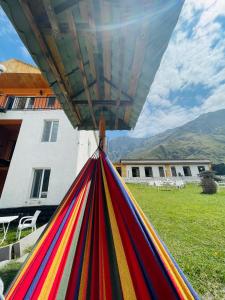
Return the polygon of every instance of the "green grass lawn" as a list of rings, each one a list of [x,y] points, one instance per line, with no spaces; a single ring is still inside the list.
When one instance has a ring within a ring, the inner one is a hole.
[[[159,191],[155,188],[142,185],[129,184],[129,188],[156,229],[161,237],[193,286],[202,298],[207,299],[225,299],[225,189],[220,191],[215,195],[205,195],[201,194],[201,188],[194,185],[189,185],[181,190],[163,191]],[[2,277],[7,287],[16,274],[21,264],[12,262],[0,270],[0,277]],[[10,231],[9,239],[14,238],[14,230]]]
[[[6,265],[2,268],[0,270],[0,278],[3,280],[4,284],[4,293],[5,293],[13,280],[17,274],[22,264],[17,262],[10,262],[10,263]]]
[[[168,191],[158,190],[156,188],[142,185],[129,184],[129,188],[147,216],[159,234],[193,286],[202,298],[207,299],[225,299],[225,189],[220,191],[214,195],[207,195],[201,194],[201,187],[194,185],[187,185],[184,189]]]
[[[6,240],[0,245],[0,247],[4,247],[6,245],[13,243],[17,241],[16,237],[17,227],[10,226],[8,231]],[[21,234],[21,238],[22,238],[31,233],[33,231],[30,229],[31,228],[22,230]],[[3,232],[1,230],[0,234],[0,238],[1,240],[3,236]]]

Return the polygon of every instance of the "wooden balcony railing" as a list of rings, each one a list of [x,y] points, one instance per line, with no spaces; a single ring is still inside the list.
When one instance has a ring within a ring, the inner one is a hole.
[[[0,95],[0,111],[5,112],[9,110],[44,110],[61,109],[61,106],[59,102],[56,98],[57,97],[34,97],[28,96],[30,97],[24,97],[10,96]]]

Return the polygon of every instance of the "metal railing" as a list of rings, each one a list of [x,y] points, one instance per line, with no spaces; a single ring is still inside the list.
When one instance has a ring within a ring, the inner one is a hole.
[[[61,109],[61,106],[59,102],[56,98],[57,97],[31,97],[33,96],[28,97],[12,96],[8,96],[5,100],[0,102],[0,112],[5,112],[11,110],[54,110]]]

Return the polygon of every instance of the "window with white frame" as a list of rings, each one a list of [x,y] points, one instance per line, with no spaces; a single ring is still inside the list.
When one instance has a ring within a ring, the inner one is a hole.
[[[45,120],[44,123],[44,127],[42,137],[42,142],[56,142],[57,138],[58,131],[59,121],[55,120]]]
[[[205,166],[198,166],[198,169],[199,173],[206,171],[205,170]]]
[[[53,97],[48,97],[47,100],[47,107],[50,108],[54,108],[56,100],[56,97],[52,96]]]
[[[132,167],[132,177],[140,177],[140,172],[139,167]]]
[[[171,166],[171,172],[173,177],[177,177],[177,173],[176,168],[175,166]]]
[[[49,181],[51,169],[34,169],[33,180],[32,185],[30,198],[47,198],[48,189],[49,185]]]
[[[164,168],[160,166],[159,168],[158,166],[159,172],[160,177],[165,177],[165,175]]]
[[[192,176],[191,170],[189,166],[183,166],[184,177],[185,176]]]
[[[35,99],[34,97],[29,97],[28,99],[27,97],[26,108],[29,109],[33,109],[34,105]]]
[[[149,167],[144,167],[145,173],[145,177],[153,177],[153,174],[152,167],[151,167],[147,166]]]

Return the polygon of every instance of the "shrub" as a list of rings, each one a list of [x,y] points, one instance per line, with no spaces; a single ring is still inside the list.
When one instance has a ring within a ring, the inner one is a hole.
[[[215,173],[211,171],[203,171],[205,172],[201,172],[199,175],[201,178],[201,184],[203,191],[204,194],[215,194],[217,191],[217,185],[214,179]]]

